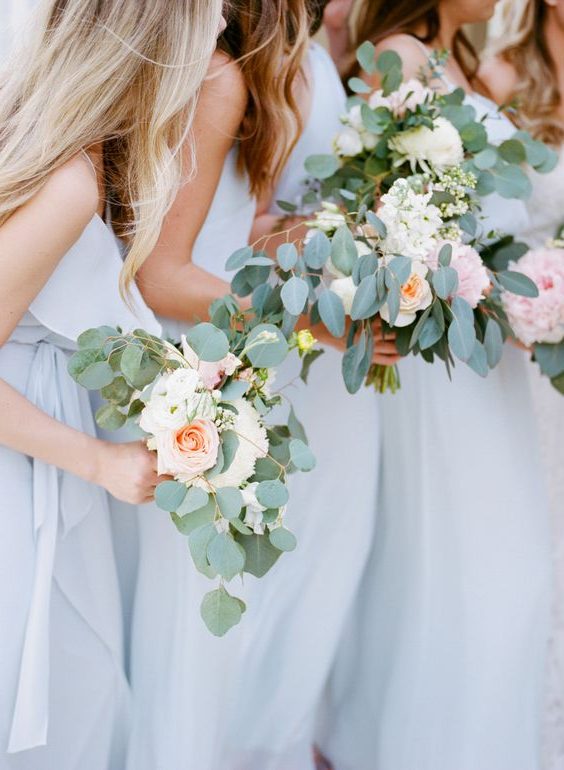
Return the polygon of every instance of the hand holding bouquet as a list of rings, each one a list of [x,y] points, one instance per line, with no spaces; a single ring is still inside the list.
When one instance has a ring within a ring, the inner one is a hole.
[[[231,297],[215,303],[214,314],[227,322],[225,331],[208,322],[191,328],[178,347],[139,330],[127,335],[106,327],[86,331],[79,340],[79,350],[69,361],[69,372],[86,388],[99,389],[107,402],[95,415],[102,428],[116,429],[132,418],[146,435],[148,448],[157,452],[159,474],[172,477],[156,488],[156,503],[170,514],[179,532],[186,537],[195,567],[210,579],[218,577],[221,585],[203,598],[201,613],[211,633],[222,635],[239,622],[246,605],[228,592],[223,584],[246,572],[262,578],[283,552],[295,549],[295,537],[284,525],[285,508],[288,501],[287,475],[295,470],[309,471],[316,465],[302,427],[291,411],[289,425],[268,426],[263,419],[281,399],[271,391],[274,367],[283,362],[291,346],[275,325],[258,323],[241,312]],[[293,347],[310,348],[315,340],[300,341],[294,340]]]

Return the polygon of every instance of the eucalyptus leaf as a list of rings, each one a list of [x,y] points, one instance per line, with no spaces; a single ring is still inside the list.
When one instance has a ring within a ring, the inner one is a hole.
[[[480,376],[484,378],[488,376],[489,369],[486,350],[484,346],[480,341],[476,340],[472,354],[466,363],[472,369]]]
[[[441,339],[443,332],[434,316],[430,315],[426,320],[422,328],[417,342],[421,351],[432,347],[434,345]]]
[[[238,435],[232,430],[226,430],[221,435],[223,458],[224,460],[222,469],[222,473],[227,471],[231,466],[238,450],[240,442]]]
[[[497,274],[497,278],[499,282],[505,290],[517,295],[527,297],[534,298],[539,296],[539,290],[536,284],[527,276],[519,272],[511,270],[506,270]]]
[[[221,585],[221,587],[206,594],[203,599],[201,606],[201,615],[207,627],[213,635],[220,637],[224,636],[231,628],[240,622],[242,614],[242,609],[239,600],[233,597]]]
[[[512,165],[507,165],[498,169],[494,177],[495,181],[495,190],[503,197],[509,199],[524,199],[530,196],[532,189],[531,183],[525,172],[519,167]]]
[[[282,553],[270,543],[268,538],[260,535],[253,534],[248,536],[241,536],[238,541],[246,553],[245,567],[244,571],[258,578],[263,577],[274,565]]]
[[[211,540],[218,534],[213,523],[207,523],[202,526],[198,527],[191,532],[188,538],[188,542],[189,548],[194,564],[199,571],[211,579],[217,576],[217,572],[210,565],[207,558],[207,550]]]
[[[280,480],[267,480],[259,483],[256,489],[256,496],[259,503],[266,508],[278,508],[285,505],[288,501],[289,497],[288,491],[285,485]]]
[[[168,512],[176,512],[184,500],[187,494],[187,489],[186,485],[179,482],[170,480],[162,482],[156,487],[155,494],[155,501],[158,507]]]
[[[459,280],[457,271],[454,268],[446,266],[441,266],[432,274],[432,284],[438,296],[442,299],[447,299],[452,296],[458,287]]]
[[[114,381],[114,372],[108,361],[97,361],[84,369],[78,376],[77,380],[79,384],[89,390],[100,390]]]
[[[248,392],[250,385],[250,383],[243,380],[233,380],[221,389],[222,397],[222,401],[233,401],[243,397]]]
[[[296,247],[293,243],[286,243],[280,245],[277,250],[277,259],[280,266],[284,271],[289,271],[295,266],[298,259],[298,253]]]
[[[454,297],[451,307],[453,315],[448,331],[448,341],[452,352],[456,357],[465,362],[468,362],[474,351],[476,340],[476,333],[473,320],[473,312],[468,303],[459,297]]]
[[[209,541],[207,552],[207,557],[211,567],[222,577],[226,580],[230,580],[243,571],[245,564],[245,553],[242,548],[234,539],[230,533],[219,533]]]
[[[235,251],[228,259],[226,263],[226,270],[231,271],[238,270],[246,265],[253,255],[253,250],[250,246],[246,246]]]
[[[238,517],[243,507],[243,498],[240,490],[234,487],[223,487],[216,490],[216,501],[222,515],[225,519],[231,519]]]
[[[304,427],[298,419],[292,406],[290,409],[288,420],[288,427],[290,434],[293,438],[300,439],[304,444],[308,444],[306,433]]]
[[[104,399],[113,403],[119,406],[124,406],[129,404],[133,391],[133,390],[122,376],[118,376],[108,385],[101,390],[101,394]]]
[[[359,285],[354,298],[351,311],[351,319],[356,320],[365,319],[373,315],[372,309],[376,300],[376,276],[373,274],[363,278]]]
[[[272,545],[279,550],[285,552],[290,552],[296,549],[297,543],[296,537],[288,530],[283,527],[277,527],[270,532],[269,539]]]
[[[535,358],[539,365],[542,373],[551,378],[556,378],[564,372],[564,342],[557,344],[538,344],[534,346],[534,352]]]
[[[184,516],[206,507],[209,503],[209,496],[207,492],[200,488],[196,487],[191,487],[187,492],[181,504],[174,509],[180,517]]]
[[[280,365],[286,359],[288,352],[288,343],[284,336],[278,328],[272,324],[259,324],[253,330],[247,339],[247,343],[246,354],[252,365],[258,368],[268,368]]]
[[[107,326],[101,326],[101,327],[90,329],[82,333],[77,340],[78,347],[81,349],[98,349],[102,348],[110,337],[117,336],[117,331],[115,328]]]
[[[350,276],[354,265],[358,257],[358,251],[352,233],[346,225],[341,225],[336,231],[333,237],[331,245],[331,258],[334,265],[344,276]]]
[[[345,313],[342,301],[335,293],[330,290],[325,290],[319,297],[318,304],[318,308],[321,319],[328,330],[334,337],[342,337],[345,332]]]
[[[187,330],[186,338],[188,343],[201,361],[208,362],[216,362],[221,360],[226,357],[229,351],[229,342],[224,332],[216,327],[209,323],[201,323]]]
[[[358,48],[356,52],[356,58],[362,69],[368,74],[373,74],[376,70],[376,49],[373,43],[369,41],[364,41]]]
[[[309,291],[307,283],[302,279],[296,276],[292,276],[282,287],[281,296],[284,306],[289,313],[295,316],[299,316],[303,311],[308,298]]]
[[[108,403],[98,409],[95,416],[96,422],[102,429],[110,431],[117,430],[125,424],[126,420],[126,415],[119,410],[114,404]]]
[[[348,80],[348,85],[350,89],[353,93],[362,94],[367,94],[371,93],[372,89],[365,81],[357,77],[353,77]]]
[[[318,231],[308,241],[304,248],[303,254],[306,264],[313,269],[321,269],[326,263],[331,253],[331,243],[325,233]]]
[[[484,345],[486,352],[488,366],[491,370],[500,362],[503,352],[503,337],[501,329],[499,325],[495,320],[490,318],[487,323],[484,338]]]
[[[305,164],[306,171],[314,177],[321,180],[326,179],[334,175],[339,167],[339,161],[334,155],[312,155],[306,159]]]

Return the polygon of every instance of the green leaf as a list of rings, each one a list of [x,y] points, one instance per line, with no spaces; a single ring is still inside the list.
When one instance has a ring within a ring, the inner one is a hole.
[[[539,296],[539,290],[536,284],[528,276],[516,271],[508,270],[497,273],[497,278],[505,290],[517,295],[527,297],[534,298]]]
[[[303,256],[307,266],[313,269],[320,269],[324,267],[331,253],[331,243],[325,233],[318,231],[313,235],[304,248]]]
[[[267,480],[259,483],[256,489],[256,496],[259,503],[266,508],[278,508],[285,505],[288,501],[289,497],[288,491],[285,485],[280,480]]]
[[[213,635],[220,637],[224,636],[231,628],[240,622],[242,614],[242,608],[239,600],[233,597],[221,585],[221,587],[206,594],[201,605],[201,615],[207,627]]]
[[[140,345],[134,344],[128,344],[122,354],[121,361],[121,371],[128,382],[133,386],[139,373],[143,356],[143,349]]]
[[[551,378],[550,382],[555,389],[561,394],[564,395],[564,374]]]
[[[281,292],[281,296],[284,306],[289,313],[295,316],[299,316],[303,311],[308,297],[309,291],[307,283],[302,279],[296,276],[292,276],[283,286]]]
[[[366,41],[359,46],[356,52],[356,58],[362,69],[369,74],[373,74],[376,70],[376,50],[374,44],[369,41]]]
[[[538,363],[543,374],[551,378],[556,378],[564,372],[564,342],[557,344],[538,344],[534,346],[534,350],[535,358]]]
[[[374,305],[377,300],[376,289],[376,275],[372,274],[363,278],[359,285],[354,298],[351,311],[351,317],[354,321],[368,318],[374,314]]]
[[[253,534],[248,536],[243,536],[238,539],[246,554],[245,569],[244,571],[258,578],[263,577],[274,565],[281,554],[280,550],[274,547],[265,536],[257,535]]]
[[[331,258],[335,267],[346,276],[350,276],[354,265],[358,258],[358,251],[352,234],[346,225],[341,225],[334,234],[331,245]]]
[[[191,534],[196,529],[205,525],[213,522],[216,509],[215,500],[209,500],[208,504],[203,507],[181,517],[175,513],[171,513],[172,520],[180,533],[186,536]]]
[[[82,333],[77,340],[78,347],[81,349],[99,349],[103,347],[107,341],[109,337],[117,336],[117,329],[107,326],[101,326],[101,327],[90,329]]]
[[[231,271],[238,270],[246,265],[249,259],[251,259],[253,255],[253,249],[249,246],[238,249],[228,259],[226,263],[226,270]]]
[[[216,362],[221,360],[226,357],[229,351],[229,342],[224,332],[216,327],[209,323],[201,323],[189,329],[186,335],[187,341],[201,361],[208,362]]]
[[[487,354],[484,346],[480,341],[476,340],[473,352],[471,356],[466,363],[472,369],[480,376],[484,378],[488,376],[489,368],[487,358]]]
[[[298,253],[296,247],[293,243],[284,243],[279,246],[277,250],[277,259],[280,266],[284,271],[289,271],[295,266],[298,259]]]
[[[277,366],[283,362],[287,356],[288,352],[288,343],[284,336],[278,328],[271,324],[260,324],[253,329],[247,340],[246,353],[249,360],[254,367],[261,368],[268,368]],[[260,336],[265,334],[272,335],[274,341],[268,341],[255,343]]]
[[[120,429],[126,422],[126,415],[119,410],[114,404],[109,403],[104,405],[97,410],[95,418],[97,423],[102,429],[111,431]]]
[[[260,458],[256,461],[255,468],[255,472],[253,478],[254,481],[274,480],[279,478],[281,470],[279,466],[269,457]]]
[[[220,576],[229,581],[242,572],[245,565],[245,553],[241,546],[237,543],[229,533],[221,533],[212,538],[208,546],[207,555],[208,560],[211,566]]]
[[[369,210],[366,214],[366,219],[368,223],[373,227],[381,238],[385,238],[387,234],[387,229],[385,223],[375,214]]]
[[[476,167],[481,171],[493,168],[497,162],[497,153],[495,148],[491,147],[487,147],[473,157],[473,161]]]
[[[441,266],[432,274],[432,284],[438,296],[442,299],[447,299],[453,295],[458,287],[459,280],[457,271],[454,268],[445,266]]]
[[[526,150],[522,142],[516,139],[510,139],[501,143],[498,148],[499,155],[507,162],[511,164],[516,164],[518,165],[525,162],[527,158]]]
[[[221,389],[222,397],[222,401],[234,401],[244,396],[249,389],[250,383],[240,380],[233,380]]]
[[[456,357],[465,362],[469,361],[474,351],[476,340],[476,334],[474,324],[473,312],[468,303],[459,297],[454,297],[451,308],[454,317],[451,322],[448,331],[448,340],[451,351]]]
[[[101,394],[102,398],[119,406],[124,406],[129,404],[133,391],[124,378],[120,376],[118,376],[108,385],[101,390]]]
[[[71,377],[76,381],[78,381],[79,376],[92,364],[102,359],[102,354],[100,350],[87,349],[85,350],[81,350],[75,353],[70,357],[67,365],[67,369]]]
[[[160,508],[168,512],[176,512],[183,502],[187,494],[187,489],[186,485],[176,481],[169,480],[162,482],[156,487],[155,496],[155,502]]]
[[[287,201],[281,200],[277,200],[276,205],[283,211],[290,213],[295,213],[298,207],[294,204]]]
[[[335,337],[342,337],[345,332],[345,313],[342,301],[335,293],[330,290],[326,290],[319,296],[318,305],[319,314],[324,324],[330,333]]]
[[[532,190],[531,182],[523,170],[516,166],[508,165],[500,168],[494,178],[496,191],[503,197],[509,199],[515,198],[518,199],[523,199],[528,197]]]
[[[486,196],[494,192],[496,188],[496,183],[494,175],[489,171],[484,171],[479,174],[476,189],[477,194],[482,197]]]
[[[441,247],[438,257],[438,261],[441,266],[446,267],[450,265],[452,257],[452,245],[447,243]]]
[[[243,506],[243,498],[240,490],[234,487],[224,487],[216,490],[216,496],[217,504],[223,517],[227,519],[232,519],[238,517]]]
[[[501,329],[498,323],[494,319],[489,319],[486,326],[484,341],[487,358],[487,362],[490,369],[495,368],[502,358],[503,350],[503,337]]]
[[[313,155],[307,158],[305,162],[305,168],[308,173],[314,177],[321,180],[329,178],[335,174],[339,167],[339,161],[335,156],[326,154],[324,155]]]
[[[315,457],[307,445],[301,439],[292,439],[290,442],[290,455],[293,465],[299,470],[305,472],[311,471],[315,467],[316,463]]]
[[[435,317],[431,315],[431,316],[427,318],[422,328],[417,342],[419,346],[420,350],[425,350],[430,348],[438,342],[443,335],[444,330],[440,326]]]
[[[376,64],[378,71],[382,73],[386,73],[393,69],[398,68],[401,70],[402,66],[402,61],[400,56],[395,51],[387,50],[380,54],[377,59]]]
[[[291,436],[294,438],[300,439],[304,444],[308,444],[306,433],[303,426],[299,420],[298,420],[293,407],[290,407],[290,410],[288,420],[288,428]]]
[[[322,349],[317,349],[319,350],[314,350],[309,353],[305,355],[302,361],[302,368],[300,374],[300,378],[306,385],[308,382],[309,376],[312,364],[321,356],[326,352]]]
[[[110,384],[114,379],[114,371],[108,362],[104,361],[97,361],[86,368],[79,374],[77,380],[79,384],[89,390],[99,390]]]
[[[366,94],[371,93],[372,89],[365,81],[357,77],[353,77],[348,80],[348,85],[350,89],[353,93],[362,94]]]
[[[460,131],[460,135],[465,147],[471,152],[478,152],[484,149],[487,145],[488,137],[487,132],[483,124],[475,122],[464,126]]]
[[[290,552],[296,549],[297,543],[296,537],[288,530],[283,527],[278,527],[269,533],[269,539],[272,545],[279,550],[285,552]]]
[[[233,430],[226,430],[221,435],[222,447],[224,460],[222,472],[226,472],[231,466],[239,447],[239,437]]]
[[[476,110],[470,105],[453,105],[447,104],[441,108],[441,114],[447,119],[460,131],[468,124],[471,124],[474,120],[476,116]]]
[[[187,492],[182,502],[175,510],[178,515],[182,517],[201,509],[207,506],[210,501],[208,493],[202,489],[197,487],[191,487]]]
[[[404,256],[395,256],[388,265],[388,271],[394,275],[399,285],[405,284],[408,280],[411,274],[413,261],[409,258]]]
[[[188,543],[193,562],[197,569],[202,573],[211,579],[217,576],[217,572],[210,565],[207,558],[207,549],[212,539],[216,536],[217,532],[213,523],[207,523],[196,528],[189,534]]]

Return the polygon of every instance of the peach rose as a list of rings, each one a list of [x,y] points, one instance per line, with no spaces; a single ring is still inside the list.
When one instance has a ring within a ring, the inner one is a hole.
[[[400,287],[400,306],[399,313],[393,325],[396,327],[403,327],[408,325],[415,321],[417,312],[425,309],[433,302],[433,296],[431,288],[425,277],[428,271],[426,266],[419,262],[414,261],[412,265],[412,272],[407,282]],[[380,315],[386,322],[390,322],[389,308],[386,302],[382,307],[380,311]]]
[[[171,475],[178,481],[186,483],[201,475],[207,470],[213,468],[217,461],[220,440],[217,428],[210,419],[196,419],[178,430],[159,433],[156,437],[156,444],[158,459],[158,474],[163,475]]]

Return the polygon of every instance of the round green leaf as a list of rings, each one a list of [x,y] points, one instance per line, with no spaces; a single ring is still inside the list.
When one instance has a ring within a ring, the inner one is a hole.
[[[221,533],[216,535],[209,543],[207,551],[207,557],[211,567],[222,577],[226,580],[230,580],[238,574],[242,572],[245,565],[245,554],[242,548],[233,538],[229,533]]]
[[[209,502],[209,496],[207,492],[200,488],[196,487],[191,487],[187,492],[181,504],[174,509],[179,516],[184,516],[194,512],[207,506]]]
[[[507,162],[509,163],[518,165],[525,162],[527,158],[526,150],[522,142],[516,139],[510,139],[501,143],[498,148],[499,155]]]
[[[354,265],[358,258],[358,251],[352,233],[346,225],[341,225],[334,234],[331,244],[331,258],[335,267],[346,276],[350,276]]]
[[[99,408],[95,417],[97,423],[102,429],[111,431],[120,429],[126,422],[126,415],[119,410],[114,404],[108,403]]]
[[[224,518],[231,519],[238,517],[243,506],[243,498],[240,490],[234,487],[224,487],[216,490],[216,498],[219,509]]]
[[[305,246],[303,255],[306,263],[311,269],[321,269],[326,263],[331,253],[331,243],[325,233],[318,231],[313,235]]]
[[[380,54],[377,59],[377,68],[379,72],[386,73],[395,68],[402,69],[402,61],[400,56],[395,52],[391,50],[387,50]]]
[[[458,286],[459,279],[457,271],[453,268],[446,266],[441,266],[433,273],[432,280],[433,286],[438,296],[442,299],[447,299],[454,294]]]
[[[246,556],[245,567],[244,571],[258,578],[263,577],[274,565],[280,556],[281,552],[270,543],[268,538],[263,535],[258,535],[253,534],[246,536],[244,535],[237,539],[245,552]]]
[[[292,532],[282,527],[278,527],[270,532],[269,539],[273,546],[281,551],[288,552],[295,550],[297,543],[296,538]]]
[[[240,601],[228,593],[222,585],[220,588],[206,594],[203,599],[201,606],[201,616],[210,632],[214,635],[220,637],[224,636],[231,628],[240,622],[242,614],[242,609]]]
[[[309,291],[307,283],[302,279],[296,276],[292,276],[282,287],[281,296],[284,306],[289,313],[295,316],[299,316],[303,312],[308,296]]]
[[[294,243],[286,243],[280,245],[277,250],[277,259],[280,266],[284,271],[289,271],[294,267],[298,259],[298,253]]]
[[[481,171],[493,168],[497,162],[497,152],[495,148],[491,147],[487,147],[473,157],[473,161],[476,167]]]
[[[246,354],[253,366],[260,368],[268,368],[277,366],[283,362],[287,356],[288,352],[288,343],[284,336],[278,328],[271,324],[260,324],[252,330],[247,340]],[[264,338],[264,343],[260,340]]]
[[[105,344],[109,337],[116,336],[117,334],[117,330],[108,326],[101,326],[101,327],[90,329],[84,332],[78,337],[77,342],[80,349],[89,349],[102,348]]]
[[[266,508],[279,508],[288,502],[289,496],[286,486],[280,480],[267,480],[259,483],[256,489],[256,495],[259,503]]]
[[[162,509],[169,512],[176,512],[184,500],[187,494],[187,489],[185,485],[175,481],[170,480],[162,482],[156,487],[155,496],[156,504]]]
[[[78,383],[89,390],[100,390],[114,381],[114,372],[108,361],[98,361],[85,368],[78,376]]]
[[[306,472],[310,471],[315,467],[316,463],[315,457],[309,447],[300,439],[291,439],[289,446],[291,459],[293,464],[298,470]]]
[[[253,249],[249,246],[238,249],[228,259],[226,263],[226,270],[231,271],[238,270],[246,265],[246,263],[253,257]]]
[[[186,335],[187,341],[201,361],[208,362],[216,362],[221,360],[226,357],[229,351],[229,342],[224,332],[216,327],[209,323],[201,323],[188,330]]]
[[[326,179],[334,175],[339,167],[338,159],[332,155],[312,155],[305,160],[305,167],[307,172],[318,179]]]
[[[333,291],[326,290],[319,296],[318,305],[318,309],[321,319],[328,330],[334,337],[342,337],[345,332],[345,313],[342,301]]]

